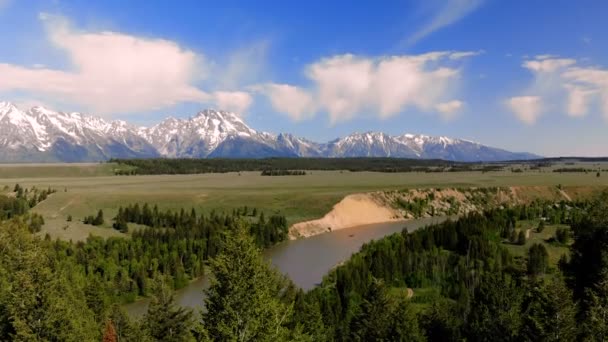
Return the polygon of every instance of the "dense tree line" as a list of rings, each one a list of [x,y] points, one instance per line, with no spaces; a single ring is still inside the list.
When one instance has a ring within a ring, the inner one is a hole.
[[[199,216],[194,208],[189,211],[184,210],[183,208],[178,211],[169,210],[160,210],[157,205],[151,206],[146,203],[140,206],[137,202],[136,204],[120,207],[114,221],[113,228],[124,232],[128,232],[128,223],[134,223],[154,228],[169,228],[179,231],[187,230],[193,227],[204,230],[200,234],[209,240],[211,232],[206,230],[210,226],[207,217],[203,215]],[[246,206],[233,211],[231,215],[219,215],[220,219],[215,221],[224,222],[227,227],[232,227],[235,221],[241,218],[247,220],[250,234],[254,237],[256,244],[260,247],[268,247],[273,245],[286,239],[288,234],[288,227],[286,218],[281,215],[275,214],[267,218],[262,211],[258,214],[257,208],[250,209]],[[218,217],[217,213],[212,213],[210,217]]]
[[[274,169],[266,169],[261,172],[262,177],[263,176],[301,176],[306,175],[306,171],[300,170],[294,170]]]
[[[585,173],[592,172],[596,171],[596,170],[579,167],[575,168],[558,168],[553,170],[553,172],[560,173]]]
[[[501,169],[499,164],[490,165],[478,163],[466,163],[437,160],[403,159],[395,158],[277,158],[255,159],[161,159],[113,159],[108,162],[118,164],[115,173],[119,175],[168,174],[189,174],[251,171],[278,170],[346,170],[354,172],[363,171],[388,172],[432,172],[455,171],[493,171]]]
[[[56,190],[49,187],[48,189],[39,189],[35,187],[29,188],[23,188],[20,184],[16,184],[13,189],[12,194],[0,194],[0,221],[23,215],[39,203],[47,199],[48,196],[56,192]]]
[[[41,229],[45,222],[43,217],[39,214],[29,212],[29,210],[41,202],[47,199],[49,195],[56,192],[56,190],[50,188],[46,189],[39,189],[33,186],[31,189],[25,188],[18,184],[16,184],[13,189],[13,194],[8,195],[0,194],[0,221],[22,216],[22,220],[26,225],[29,231],[33,233],[40,232]]]
[[[147,203],[142,205],[137,204],[120,207],[113,227],[127,232],[128,222],[149,226],[151,229],[139,229],[131,232],[130,239],[89,237],[85,243],[54,242],[54,248],[59,259],[65,256],[74,259],[76,263],[82,267],[91,284],[98,284],[94,291],[101,292],[112,301],[122,302],[135,300],[138,296],[148,296],[151,292],[151,281],[160,274],[171,279],[170,288],[177,289],[183,287],[191,280],[203,275],[206,263],[222,249],[222,236],[233,230],[239,221],[244,221],[257,246],[262,248],[270,246],[287,238],[288,228],[285,216],[273,215],[268,218],[261,212],[258,217],[246,216],[247,210],[236,211],[232,214],[219,214],[214,212],[208,215],[198,215],[195,210],[185,211],[159,210],[157,206],[151,207]],[[103,218],[102,211],[93,219]]]
[[[4,195],[0,195],[0,220],[4,220],[8,219],[25,214],[30,208],[30,206],[27,200],[23,198],[11,197]]]
[[[119,175],[164,174],[188,174],[251,171],[261,172],[267,169],[300,170],[337,170],[387,172],[456,172],[479,171],[483,172],[500,171],[510,166],[517,165],[524,165],[530,170],[537,170],[550,167],[555,163],[570,161],[573,166],[575,162],[604,162],[607,158],[578,158],[574,159],[550,158],[538,160],[508,161],[498,163],[466,162],[458,162],[442,160],[436,160],[390,158],[360,157],[358,158],[280,158],[246,159],[217,158],[203,159],[191,159],[187,158],[177,159],[162,158],[150,159],[110,159],[109,163],[116,163],[117,167],[114,172]],[[594,171],[582,167],[559,168],[558,170],[566,172],[573,170],[577,172]]]

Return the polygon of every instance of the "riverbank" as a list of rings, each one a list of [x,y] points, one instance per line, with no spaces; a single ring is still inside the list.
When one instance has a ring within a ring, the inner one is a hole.
[[[376,198],[374,194],[368,193],[348,195],[333,207],[332,210],[323,217],[319,219],[297,223],[290,228],[289,239],[305,238],[331,231],[365,225],[388,222],[405,221],[398,211],[385,205],[380,199]]]
[[[599,188],[587,187],[535,186],[512,186],[504,187],[426,188],[382,191],[352,194],[345,197],[333,207],[331,211],[321,218],[294,224],[290,228],[289,235],[290,239],[306,238],[328,232],[358,226],[390,222],[406,222],[411,219],[423,218],[439,216],[459,216],[472,212],[481,211],[508,205],[529,203],[536,200],[546,200],[555,202],[564,201],[571,201],[589,197]]]
[[[281,272],[290,278],[296,286],[306,291],[312,289],[320,283],[325,275],[332,269],[349,258],[352,254],[360,250],[362,246],[372,240],[376,240],[392,234],[402,232],[405,228],[409,231],[414,231],[429,225],[441,223],[448,217],[432,217],[434,218],[414,219],[405,222],[397,221],[342,229],[304,239],[284,241],[267,249],[262,252],[265,258],[270,261]],[[204,300],[204,290],[209,284],[209,276],[204,276],[175,292],[175,300],[178,305],[191,308],[197,311],[202,308]],[[142,317],[146,312],[151,298],[144,298],[135,302],[123,306],[132,317]]]

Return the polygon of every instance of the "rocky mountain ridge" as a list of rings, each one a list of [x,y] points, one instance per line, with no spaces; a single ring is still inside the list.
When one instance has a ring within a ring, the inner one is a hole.
[[[151,127],[137,127],[120,120],[110,121],[80,113],[59,112],[40,107],[22,110],[10,102],[0,102],[0,162],[68,162],[99,161],[114,158],[151,158],[156,157],[179,158],[255,158],[278,157],[383,157],[437,159],[457,161],[493,161],[536,158],[537,156],[527,153],[515,153],[462,139],[409,134],[393,136],[380,132],[355,133],[326,143],[318,143],[286,133],[274,134],[255,130],[247,125],[238,115],[225,111],[206,109],[187,119],[178,119],[170,117]]]

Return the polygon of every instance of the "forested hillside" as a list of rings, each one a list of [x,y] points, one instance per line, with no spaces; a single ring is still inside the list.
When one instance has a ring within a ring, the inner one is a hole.
[[[453,222],[448,222],[411,233],[396,234],[368,244],[348,261],[329,274],[320,286],[305,294],[295,302],[298,319],[312,335],[321,330],[330,340],[349,341],[388,340],[473,341],[544,341],[605,340],[608,332],[608,317],[604,314],[608,308],[608,234],[608,194],[604,193],[596,202],[557,206],[546,203],[473,213]],[[546,219],[548,213],[553,222],[566,223],[573,227],[566,234],[574,239],[569,258],[562,258],[557,265],[548,265],[545,245],[532,245],[526,259],[514,257],[505,246],[518,241],[509,241],[518,220]],[[409,299],[411,288],[422,289],[424,294]]]
[[[250,239],[254,250],[270,246],[285,239],[288,227],[284,217],[276,214],[268,217],[258,210],[245,207],[226,214],[212,212],[208,215],[197,214],[195,210],[163,211],[154,206],[135,204],[120,208],[117,216],[112,219],[114,228],[127,233],[129,224],[137,224],[137,228],[129,233],[128,238],[109,238],[89,237],[86,242],[51,241],[48,236],[42,239],[32,234],[39,231],[41,216],[29,213],[29,209],[52,194],[54,190],[25,189],[16,184],[14,191],[0,196],[3,211],[0,223],[0,322],[0,340],[37,341],[100,341],[103,329],[113,329],[123,341],[145,341],[156,336],[159,341],[172,340],[150,331],[150,320],[159,318],[156,314],[146,320],[129,325],[128,318],[119,305],[144,296],[153,296],[158,305],[171,298],[171,292],[184,286],[190,281],[203,275],[210,260],[223,251],[226,237],[241,231]],[[159,325],[174,330],[170,316],[164,316],[167,320],[156,321]],[[182,321],[187,336],[191,337],[192,321]],[[193,315],[190,311],[174,308],[183,314],[182,318]],[[171,315],[164,306],[162,315]],[[100,211],[94,221],[104,214]],[[151,305],[150,310],[158,309],[155,305]]]
[[[114,221],[119,225],[138,224],[128,238],[93,238],[76,244],[36,237],[21,212],[0,224],[0,340],[33,341],[354,341],[522,341],[542,341],[606,340],[608,327],[608,192],[593,201],[563,203],[537,202],[488,210],[409,233],[405,231],[368,244],[358,253],[327,275],[322,284],[308,292],[301,291],[263,259],[259,249],[280,240],[286,232],[285,221],[279,216],[267,218],[244,208],[229,214],[198,215],[195,211],[163,211],[146,204],[134,204],[121,208]],[[212,284],[205,292],[206,310],[200,313],[175,306],[172,291],[204,272],[208,264]],[[541,232],[554,223],[566,227],[550,241],[532,245],[524,257],[513,254],[511,250],[527,239],[519,222],[542,222],[536,229]],[[118,304],[145,294],[153,298],[147,314],[137,321],[129,317]],[[557,263],[550,263],[547,250],[553,245],[568,246],[571,252]]]

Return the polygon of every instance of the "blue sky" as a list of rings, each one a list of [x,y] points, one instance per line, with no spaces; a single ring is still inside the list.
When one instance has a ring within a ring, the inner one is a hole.
[[[189,117],[204,107],[237,111],[253,128],[274,132],[288,132],[323,142],[356,131],[383,131],[391,134],[418,133],[466,138],[499,147],[548,155],[608,155],[608,44],[607,1],[528,0],[306,1],[35,1],[0,0],[0,99],[16,102],[22,106],[43,105],[59,110],[80,111],[144,125],[154,124],[166,116]]]

